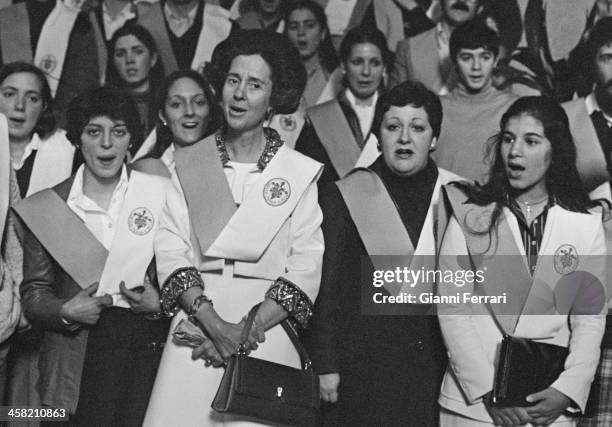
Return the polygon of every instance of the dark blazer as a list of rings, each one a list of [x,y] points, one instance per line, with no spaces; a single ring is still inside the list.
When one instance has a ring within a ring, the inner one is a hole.
[[[63,322],[60,315],[62,305],[77,294],[82,289],[55,261],[29,229],[24,226],[24,278],[20,288],[22,306],[27,318],[45,331],[42,339],[39,364],[40,375],[39,390],[42,404],[67,409],[71,412],[75,411],[78,399],[80,378],[87,339],[87,327],[74,324],[69,326]],[[74,176],[52,188],[65,202],[69,194],[74,178]]]

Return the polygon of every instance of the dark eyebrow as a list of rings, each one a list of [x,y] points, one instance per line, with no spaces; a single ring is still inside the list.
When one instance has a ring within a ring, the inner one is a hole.
[[[528,136],[535,136],[541,138],[545,138],[545,136],[543,135],[541,135],[536,132],[529,132],[525,134]]]

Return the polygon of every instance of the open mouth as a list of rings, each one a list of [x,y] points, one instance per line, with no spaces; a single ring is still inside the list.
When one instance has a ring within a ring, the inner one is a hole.
[[[137,75],[138,71],[137,69],[133,68],[128,68],[126,71],[128,75],[129,76],[133,76]]]
[[[414,153],[414,151],[410,149],[406,148],[402,148],[404,149],[397,149],[395,152],[396,156],[400,158],[405,159],[410,158]]]
[[[103,166],[107,167],[111,166],[116,158],[116,155],[101,155],[103,156],[98,156],[98,160]]]
[[[248,109],[235,106],[231,106],[230,105],[229,110],[230,115],[235,116],[241,116],[246,113],[247,110]]]
[[[9,123],[16,127],[22,126],[25,122],[26,121],[25,118],[17,118],[11,117],[13,118],[9,118]]]
[[[199,123],[195,121],[189,121],[182,123],[182,127],[186,129],[193,129],[197,127]]]
[[[525,167],[521,165],[517,164],[509,164],[507,168],[509,177],[512,178],[518,178],[521,176],[525,169]]]

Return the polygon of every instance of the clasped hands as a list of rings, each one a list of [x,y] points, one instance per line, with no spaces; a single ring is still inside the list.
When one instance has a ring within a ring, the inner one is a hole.
[[[201,345],[195,348],[192,353],[192,359],[203,358],[205,361],[206,366],[220,367],[225,365],[232,354],[236,353],[241,343],[241,339],[244,327],[246,323],[246,316],[238,323],[234,323],[228,322],[221,318],[211,306],[206,309],[198,311],[194,316],[203,328],[206,337]],[[249,352],[258,348],[258,343],[265,342],[265,332],[263,327],[261,327],[259,322],[254,321],[249,334],[246,340],[246,346],[245,351]]]
[[[572,401],[566,395],[551,387],[541,391],[527,396],[527,401],[536,405],[525,407],[496,407],[491,405],[487,395],[485,398],[485,403],[488,411],[496,426],[510,427],[513,426],[522,426],[528,423],[535,426],[546,426],[552,423],[572,405]]]

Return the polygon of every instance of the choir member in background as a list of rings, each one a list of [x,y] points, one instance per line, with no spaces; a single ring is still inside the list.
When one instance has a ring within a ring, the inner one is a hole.
[[[22,62],[13,62],[0,67],[0,113],[6,117],[8,128],[2,158],[5,173],[2,194],[4,206],[12,206],[23,198],[66,179],[72,172],[75,149],[66,138],[64,132],[57,130],[50,87],[42,71],[33,65]],[[37,406],[40,402],[35,387],[38,376],[38,335],[35,330],[15,334],[5,345],[12,346],[10,356],[7,403],[13,405]],[[2,254],[5,265],[2,289],[6,330],[4,338],[8,337],[19,321],[19,299],[17,290],[22,278],[22,248],[18,241],[23,237],[20,226],[15,220],[13,214],[9,212],[7,219]],[[22,326],[28,325],[22,321]]]
[[[429,155],[435,148],[442,120],[442,108],[438,97],[420,83],[408,81],[397,86],[379,99],[373,124],[383,154],[368,168],[358,168],[341,180],[326,187],[319,199],[325,220],[322,225],[326,247],[324,256],[321,289],[316,302],[312,321],[304,336],[320,379],[321,398],[328,403],[323,405],[323,426],[392,425],[438,426],[438,395],[446,363],[446,354],[436,315],[428,311],[432,306],[416,304],[399,312],[365,312],[362,301],[372,301],[371,289],[386,296],[396,295],[397,289],[372,287],[373,271],[381,268],[379,256],[396,255],[412,270],[434,268],[436,248],[437,223],[434,219],[438,207],[441,185],[459,179],[457,175],[437,167]],[[417,283],[414,294],[431,292],[432,288],[424,283]],[[366,267],[361,263],[366,258]]]
[[[584,412],[590,387],[597,367],[607,311],[606,272],[606,249],[601,208],[591,201],[581,182],[576,166],[576,151],[565,112],[556,101],[541,97],[523,97],[514,102],[501,118],[500,132],[494,139],[492,148],[494,156],[488,181],[483,185],[463,183],[446,185],[445,189],[452,212],[441,247],[439,268],[443,271],[480,270],[484,278],[480,283],[468,282],[460,288],[455,283],[437,286],[441,296],[460,296],[458,301],[438,305],[440,324],[449,355],[449,362],[440,394],[441,426],[500,426],[537,425],[576,426],[576,413]],[[492,396],[499,346],[505,334],[569,348],[561,373],[548,387],[526,396],[524,404],[513,406],[495,406]],[[466,300],[465,295],[507,296],[501,303]]]
[[[135,101],[145,134],[146,136],[154,128],[157,120],[157,113],[155,101],[155,97],[164,75],[155,42],[149,32],[142,26],[135,24],[129,24],[116,31],[109,44],[109,59],[107,69],[107,84],[126,89]],[[138,151],[139,146],[134,145],[130,150],[132,156]]]
[[[376,139],[372,132],[372,125],[376,103],[384,88],[384,77],[391,58],[384,35],[378,30],[358,27],[349,31],[343,41],[340,52],[341,66],[344,76],[344,87],[336,98],[325,103],[311,107],[307,111],[307,121],[296,143],[296,150],[318,161],[322,162],[325,166],[322,177],[319,181],[320,185],[343,178],[354,166],[368,166],[379,156]]]
[[[192,70],[180,70],[172,73],[164,80],[159,90],[156,104],[157,120],[157,125],[154,138],[150,136],[141,148],[140,152],[135,157],[133,165],[137,170],[169,177],[174,170],[175,164],[175,152],[198,142],[216,131],[220,126],[222,119],[220,108],[213,94],[211,86],[202,75]]]
[[[292,115],[274,115],[269,125],[276,129],[289,147],[294,147],[305,121],[305,108],[334,99],[341,87],[342,72],[339,67],[339,62],[329,36],[329,30],[327,24],[327,18],[323,9],[315,2],[311,0],[301,0],[293,3],[288,7],[285,20],[286,24],[285,33],[298,50],[307,74],[307,83],[298,110]]]
[[[438,148],[432,156],[440,166],[452,171],[467,179],[484,182],[490,167],[486,160],[487,156],[486,141],[496,133],[501,116],[518,97],[507,91],[500,91],[493,86],[493,75],[500,51],[499,39],[496,33],[483,22],[471,21],[454,30],[450,39],[450,54],[458,79],[458,86],[448,94],[441,97],[444,115]]]

